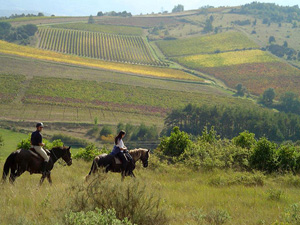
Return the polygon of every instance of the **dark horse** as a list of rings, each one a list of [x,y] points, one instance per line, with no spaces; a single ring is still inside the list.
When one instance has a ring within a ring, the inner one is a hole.
[[[100,167],[105,168],[106,173],[107,172],[111,171],[112,172],[117,172],[122,174],[122,179],[124,179],[125,173],[121,173],[121,163],[117,163],[115,159],[114,160],[115,157],[109,154],[102,154],[94,158],[89,174],[86,177],[86,181],[91,174],[96,172],[99,166]],[[146,149],[142,149],[140,148],[138,149],[130,150],[129,153],[132,156],[134,165],[130,165],[130,163],[129,162],[126,170],[128,171],[127,175],[129,175],[133,177],[135,177],[133,171],[135,168],[135,163],[139,160],[141,160],[143,164],[143,167],[148,167],[148,160],[150,156],[150,151]]]
[[[30,174],[42,174],[41,168],[42,166],[43,160],[37,153],[30,150],[19,149],[11,153],[6,160],[3,170],[3,175],[2,179],[4,183],[5,182],[10,170],[10,177],[9,179],[12,184],[17,177],[18,177],[26,171],[30,172]],[[50,153],[50,158],[48,163],[46,167],[48,173],[42,175],[40,182],[40,186],[46,177],[51,185],[52,182],[50,170],[54,169],[53,168],[56,161],[61,158],[66,162],[69,167],[72,163],[72,160],[70,150],[71,147],[55,147],[49,151]]]

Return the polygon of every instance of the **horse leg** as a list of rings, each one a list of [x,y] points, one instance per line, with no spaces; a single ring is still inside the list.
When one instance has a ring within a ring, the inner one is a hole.
[[[135,173],[134,175],[133,171],[130,171],[130,176],[134,178],[136,178]]]
[[[50,171],[47,175],[47,178],[50,185],[52,185],[52,181],[51,174]]]
[[[16,178],[16,173],[15,173],[11,171],[10,177],[9,180],[11,184],[13,184]]]
[[[40,184],[39,182],[40,186],[43,184],[44,180],[46,177],[46,176],[47,175],[43,174],[40,180]]]

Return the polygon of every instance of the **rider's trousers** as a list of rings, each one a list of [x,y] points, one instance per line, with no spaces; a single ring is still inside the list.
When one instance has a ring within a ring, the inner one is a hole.
[[[41,158],[45,159],[43,160],[47,162],[49,161],[49,158],[46,152],[42,147],[43,146],[32,146],[39,155],[43,157]]]

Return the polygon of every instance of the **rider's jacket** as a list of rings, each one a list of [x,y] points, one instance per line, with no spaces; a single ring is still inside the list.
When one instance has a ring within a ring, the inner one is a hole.
[[[31,134],[31,144],[34,146],[39,146],[40,143],[42,143],[42,137],[41,133],[37,130]]]

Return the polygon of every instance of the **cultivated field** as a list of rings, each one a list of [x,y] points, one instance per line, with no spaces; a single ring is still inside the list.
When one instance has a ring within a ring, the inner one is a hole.
[[[108,62],[100,60],[88,58],[85,58],[77,56],[64,54],[56,52],[39,49],[29,47],[25,46],[21,46],[3,41],[0,41],[0,53],[8,54],[26,57],[37,59],[77,65],[99,68],[101,69],[115,71],[126,73],[130,73],[139,75],[152,76],[166,78],[170,78],[192,80],[196,80],[201,81],[202,79],[193,75],[183,72],[183,71],[166,68],[160,68],[147,66],[126,64],[122,63]]]
[[[40,39],[39,48],[49,50],[86,57],[96,58],[110,61],[128,63],[151,65],[164,66],[164,64],[155,58],[147,42],[144,38],[137,36],[131,36],[115,35],[103,33],[83,31],[48,28],[39,28],[39,35]]]
[[[97,32],[114,34],[121,35],[140,36],[143,34],[143,29],[138,27],[123,26],[105,25],[98,24],[78,23],[66,23],[64,24],[56,24],[51,26],[51,27],[56,28],[65,29],[80,30],[93,32]]]
[[[156,42],[159,47],[166,56],[170,57],[187,55],[191,55],[205,53],[213,53],[216,51],[223,51],[238,50],[252,48],[258,48],[257,44],[241,33],[237,32],[225,32],[227,33],[222,33],[214,35],[201,36],[197,37],[185,38],[176,40],[164,41],[160,41]]]
[[[238,65],[252,63],[260,63],[279,62],[276,58],[268,53],[260,50],[248,50],[244,51],[239,51],[229,52],[214,54],[204,54],[181,57],[177,57],[173,59],[183,65],[190,68],[196,69],[200,69],[204,67],[220,67],[225,66]]]

